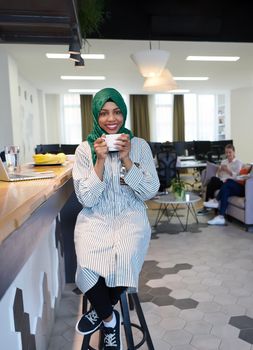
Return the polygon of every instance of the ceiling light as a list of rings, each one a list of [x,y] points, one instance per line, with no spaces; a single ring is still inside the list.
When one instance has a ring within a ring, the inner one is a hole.
[[[236,56],[189,56],[185,59],[187,60],[194,61],[236,61],[240,59],[240,57]]]
[[[70,58],[70,54],[52,53],[46,53],[46,57],[52,59],[68,59]],[[81,57],[86,60],[87,59],[105,59],[105,55],[103,54],[81,54]]]
[[[169,91],[177,88],[177,85],[175,81],[174,80],[172,75],[168,69],[166,69],[159,75],[161,76],[154,77],[150,77],[146,78],[144,82],[143,89],[146,91]]]
[[[64,80],[105,80],[105,77],[103,76],[61,76],[61,79]]]
[[[140,72],[143,77],[152,77],[159,76],[162,72],[166,65],[169,58],[169,52],[164,50],[156,49],[152,49],[144,51],[140,51],[130,55],[130,56],[133,61],[137,66]]]
[[[174,80],[181,81],[204,81],[209,79],[209,77],[174,77]]]
[[[68,92],[75,93],[95,93],[99,91],[99,89],[69,89]]]

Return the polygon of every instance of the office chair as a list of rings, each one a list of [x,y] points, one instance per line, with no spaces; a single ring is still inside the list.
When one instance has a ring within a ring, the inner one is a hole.
[[[161,151],[162,143],[160,142],[153,142],[149,141],[146,143],[148,143],[151,149],[153,157],[154,158],[156,157],[157,153]]]
[[[162,151],[157,153],[157,165],[158,163],[157,171],[160,182],[160,186],[159,191],[162,192],[164,191],[171,186],[171,182],[173,178],[177,177],[177,171],[176,167],[177,159],[177,155],[175,151]]]
[[[177,154],[177,156],[185,156],[185,151],[186,145],[185,141],[174,141],[173,144],[175,150]]]

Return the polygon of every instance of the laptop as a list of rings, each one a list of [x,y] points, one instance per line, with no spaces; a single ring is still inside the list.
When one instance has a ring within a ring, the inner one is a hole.
[[[0,157],[0,181],[12,182],[29,180],[42,179],[46,179],[55,177],[55,173],[53,171],[37,172],[26,172],[12,173],[8,173],[7,169],[6,168]]]

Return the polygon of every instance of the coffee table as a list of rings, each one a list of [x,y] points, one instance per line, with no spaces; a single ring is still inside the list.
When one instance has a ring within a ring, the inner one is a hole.
[[[173,217],[177,218],[182,227],[183,231],[187,231],[189,218],[190,213],[194,219],[197,224],[198,222],[198,217],[197,217],[194,205],[197,202],[201,200],[201,197],[189,191],[189,200],[183,199],[177,199],[173,193],[169,193],[164,195],[159,196],[154,198],[153,201],[160,204],[156,219],[154,226],[155,227],[157,226],[163,216],[166,215],[169,223]],[[185,223],[183,223],[178,214],[178,208],[182,205],[186,206],[187,210]]]

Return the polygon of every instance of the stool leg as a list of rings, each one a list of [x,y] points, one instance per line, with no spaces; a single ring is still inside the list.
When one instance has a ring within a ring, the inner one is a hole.
[[[147,345],[149,350],[155,350],[153,345],[151,337],[145,319],[140,303],[137,293],[132,293],[132,296],[134,303],[137,315],[138,315],[139,321],[144,333],[146,339]]]
[[[128,300],[129,308],[131,311],[134,310],[134,305],[133,300],[130,293],[128,293]]]
[[[91,334],[83,337],[83,340],[81,350],[95,350],[94,348],[89,345],[91,337]],[[82,308],[82,312],[83,314],[87,312],[88,308],[88,300],[86,296],[87,295],[83,295]],[[100,331],[99,338],[99,349],[103,349],[103,338],[101,333]]]
[[[91,335],[87,335],[85,336],[84,336],[82,344],[81,350],[95,350],[94,348],[89,345],[90,341]]]
[[[84,315],[87,311],[88,307],[88,300],[85,294],[83,295],[82,308],[82,312]]]
[[[121,294],[120,303],[123,320],[123,323],[125,332],[126,340],[128,348],[128,350],[133,350],[135,349],[134,344],[131,326],[130,317],[128,309],[128,304],[126,295],[126,291]]]

